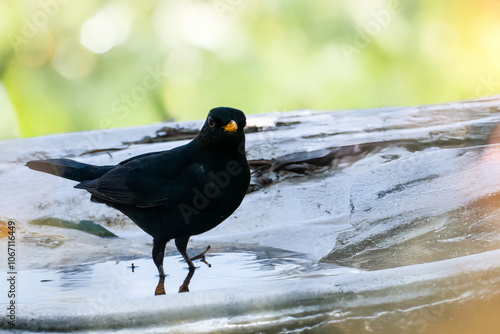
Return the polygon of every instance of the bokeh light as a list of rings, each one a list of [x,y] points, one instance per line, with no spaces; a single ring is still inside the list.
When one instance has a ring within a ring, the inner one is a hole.
[[[172,119],[183,120],[203,118],[210,108],[223,105],[237,107],[248,113],[309,109],[329,110],[438,103],[500,94],[500,25],[497,18],[500,4],[491,0],[402,1],[398,0],[344,0],[332,2],[307,2],[295,0],[264,2],[241,0],[150,0],[141,2],[81,0],[0,1],[0,11],[5,14],[0,21],[0,116],[7,131],[0,132],[0,139],[94,129],[148,124]]]

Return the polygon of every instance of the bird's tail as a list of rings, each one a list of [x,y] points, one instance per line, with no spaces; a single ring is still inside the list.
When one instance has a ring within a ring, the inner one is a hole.
[[[97,166],[83,163],[68,159],[48,159],[44,160],[29,161],[25,165],[31,169],[47,173],[80,182],[87,180],[91,180],[99,178],[113,168],[115,166]]]

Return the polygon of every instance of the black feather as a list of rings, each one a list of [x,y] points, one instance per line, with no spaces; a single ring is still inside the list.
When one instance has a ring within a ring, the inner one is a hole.
[[[199,135],[190,143],[167,151],[147,153],[127,159],[115,166],[95,166],[67,159],[54,159],[31,161],[26,164],[29,168],[80,182],[74,188],[83,189],[91,193],[91,201],[106,204],[122,212],[154,238],[153,258],[161,276],[164,276],[162,264],[165,245],[170,239],[175,239],[177,248],[189,264],[189,268],[195,268],[186,253],[187,242],[191,236],[205,232],[215,227],[232,214],[240,204],[246,194],[250,179],[250,173],[245,154],[245,139],[244,128],[246,124],[245,115],[239,110],[231,108],[214,108],[209,113],[210,122],[206,121]],[[235,125],[232,130],[227,131],[227,124]]]
[[[96,166],[79,162],[73,160],[60,158],[62,159],[51,159],[30,161],[25,164],[31,169],[47,173],[76,181],[82,181],[95,179],[100,177],[115,167],[116,166]]]

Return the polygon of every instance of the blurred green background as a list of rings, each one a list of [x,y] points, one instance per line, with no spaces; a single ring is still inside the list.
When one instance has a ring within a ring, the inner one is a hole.
[[[223,105],[237,107],[248,113],[294,110],[303,108],[325,110],[435,103],[500,94],[500,2],[496,0],[388,1],[380,0],[305,1],[293,0],[261,1],[239,0],[146,0],[142,1],[52,0],[2,0],[0,4],[0,139],[146,124],[172,119],[185,120],[204,118],[210,108]]]

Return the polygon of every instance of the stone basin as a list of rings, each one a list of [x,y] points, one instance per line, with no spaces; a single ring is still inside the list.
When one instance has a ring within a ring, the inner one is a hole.
[[[171,244],[166,247],[164,294],[155,296],[159,278],[150,257],[152,239],[121,214],[103,205],[91,203],[86,192],[73,189],[73,182],[29,170],[23,164],[30,159],[66,157],[93,164],[113,164],[140,153],[169,149],[185,143],[189,139],[122,145],[155,135],[160,128],[199,129],[201,121],[84,132],[0,142],[0,232],[0,265],[7,277],[16,276],[16,298],[9,298],[6,290],[1,293],[0,302],[6,316],[12,299],[16,304],[15,328],[4,315],[0,320],[0,328],[24,331],[70,331],[106,333],[121,330],[128,333],[281,333],[302,332],[325,333],[420,333],[495,332],[499,327],[500,281],[500,144],[500,96],[475,100],[428,106],[336,111],[298,111],[250,116],[247,122],[256,129],[247,135],[247,154],[253,165],[252,191],[233,215],[215,229],[191,239],[189,251],[193,255],[211,244],[205,263],[195,262],[199,268],[192,277]],[[119,237],[106,239],[81,230],[31,223],[46,217],[72,222],[93,221]],[[8,268],[8,221],[16,224],[15,267]],[[189,292],[178,293],[187,281]]]

